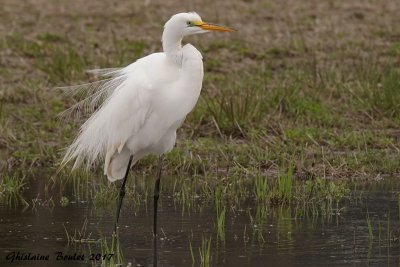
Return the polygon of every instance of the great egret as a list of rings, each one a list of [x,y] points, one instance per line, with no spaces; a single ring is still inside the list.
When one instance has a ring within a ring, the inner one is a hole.
[[[83,94],[87,97],[68,109],[67,113],[75,111],[88,114],[93,113],[87,121],[81,126],[79,134],[75,140],[68,148],[62,162],[61,167],[75,158],[73,169],[84,163],[88,168],[100,158],[105,158],[104,173],[110,181],[123,180],[120,190],[118,207],[116,214],[116,226],[118,222],[120,210],[125,192],[125,186],[130,167],[143,157],[149,154],[155,154],[159,156],[154,194],[154,235],[156,235],[157,223],[157,207],[162,167],[163,154],[172,150],[176,140],[176,131],[196,104],[201,90],[203,77],[203,65],[201,53],[191,44],[181,45],[183,37],[212,31],[229,32],[233,29],[204,22],[196,12],[175,14],[165,23],[162,39],[163,52],[152,54],[142,58],[124,68],[118,69],[104,69],[92,71],[103,77],[103,80],[70,88],[73,94]]]

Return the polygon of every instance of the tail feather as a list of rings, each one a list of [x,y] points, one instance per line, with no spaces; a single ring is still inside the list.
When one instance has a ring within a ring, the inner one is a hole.
[[[86,116],[91,114],[102,105],[105,101],[114,91],[114,90],[124,82],[126,77],[122,75],[113,78],[109,78],[97,81],[90,83],[83,84],[75,86],[65,87],[59,87],[64,93],[65,95],[74,96],[72,97],[84,98],[58,115],[63,119],[67,119],[71,117],[80,118],[86,117]]]
[[[154,93],[151,86],[151,81],[144,71],[137,65],[141,62],[138,61],[121,70],[115,70],[95,71],[104,75],[111,75],[112,77],[104,80],[72,88],[76,88],[79,92],[74,92],[73,95],[83,95],[85,98],[66,112],[75,111],[85,115],[89,114],[91,115],[81,127],[78,136],[74,141],[67,149],[64,157],[61,163],[62,167],[71,161],[75,160],[74,169],[83,164],[88,168],[105,158],[107,167],[105,171],[110,181],[122,179],[126,169],[126,165],[129,160],[129,152],[125,145],[126,142],[135,135],[144,124],[146,119],[153,111],[151,97]],[[110,151],[110,147],[114,147]]]
[[[106,150],[107,146],[106,139],[98,137],[104,129],[104,120],[100,119],[100,115],[113,94],[124,82],[127,78],[125,74],[119,69],[100,69],[91,71],[102,76],[111,76],[111,78],[101,80],[76,86],[64,87],[59,88],[69,95],[84,98],[58,116],[65,119],[74,115],[78,118],[86,117],[88,115],[92,115],[82,126],[78,136],[68,148],[61,163],[60,169],[75,158],[73,169],[78,168],[83,162],[88,167],[100,159]]]
[[[121,70],[123,69],[121,68],[105,68],[101,69],[97,69],[87,70],[86,73],[91,74],[97,76],[107,77],[115,75],[115,74]]]

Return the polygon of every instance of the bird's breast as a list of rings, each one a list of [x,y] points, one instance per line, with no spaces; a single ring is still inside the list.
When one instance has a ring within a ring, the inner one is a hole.
[[[185,117],[194,107],[198,100],[201,91],[202,85],[202,75],[191,75],[191,78],[186,77],[177,82],[175,86],[170,90],[166,98],[168,102],[167,104],[167,108],[177,119],[181,119]]]

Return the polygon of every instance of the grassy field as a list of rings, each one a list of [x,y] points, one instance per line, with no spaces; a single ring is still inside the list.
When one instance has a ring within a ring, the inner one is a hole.
[[[310,1],[207,1],[182,3],[177,1],[22,1],[3,0],[0,12],[0,176],[28,178],[40,175],[45,179],[54,175],[66,146],[71,143],[81,122],[60,122],[56,115],[77,101],[63,95],[53,87],[83,83],[92,79],[84,73],[86,69],[124,66],[145,55],[161,50],[161,36],[163,24],[173,13],[195,10],[206,20],[237,28],[237,32],[230,34],[209,34],[184,40],[193,44],[204,54],[205,77],[201,99],[180,130],[176,147],[166,158],[165,171],[171,175],[179,174],[204,177],[215,183],[232,183],[242,178],[255,180],[259,175],[275,178],[291,169],[296,180],[307,180],[316,178],[329,179],[371,180],[387,177],[398,177],[400,172],[400,51],[400,2],[395,0]],[[136,165],[136,173],[152,175],[156,159],[150,156]],[[60,175],[68,176],[68,166]]]

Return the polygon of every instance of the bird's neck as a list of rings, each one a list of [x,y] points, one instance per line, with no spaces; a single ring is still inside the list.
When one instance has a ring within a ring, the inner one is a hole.
[[[169,57],[175,61],[177,58],[181,57],[182,53],[182,40],[183,36],[174,32],[167,28],[165,28],[162,36],[162,40],[163,50],[166,54]]]

